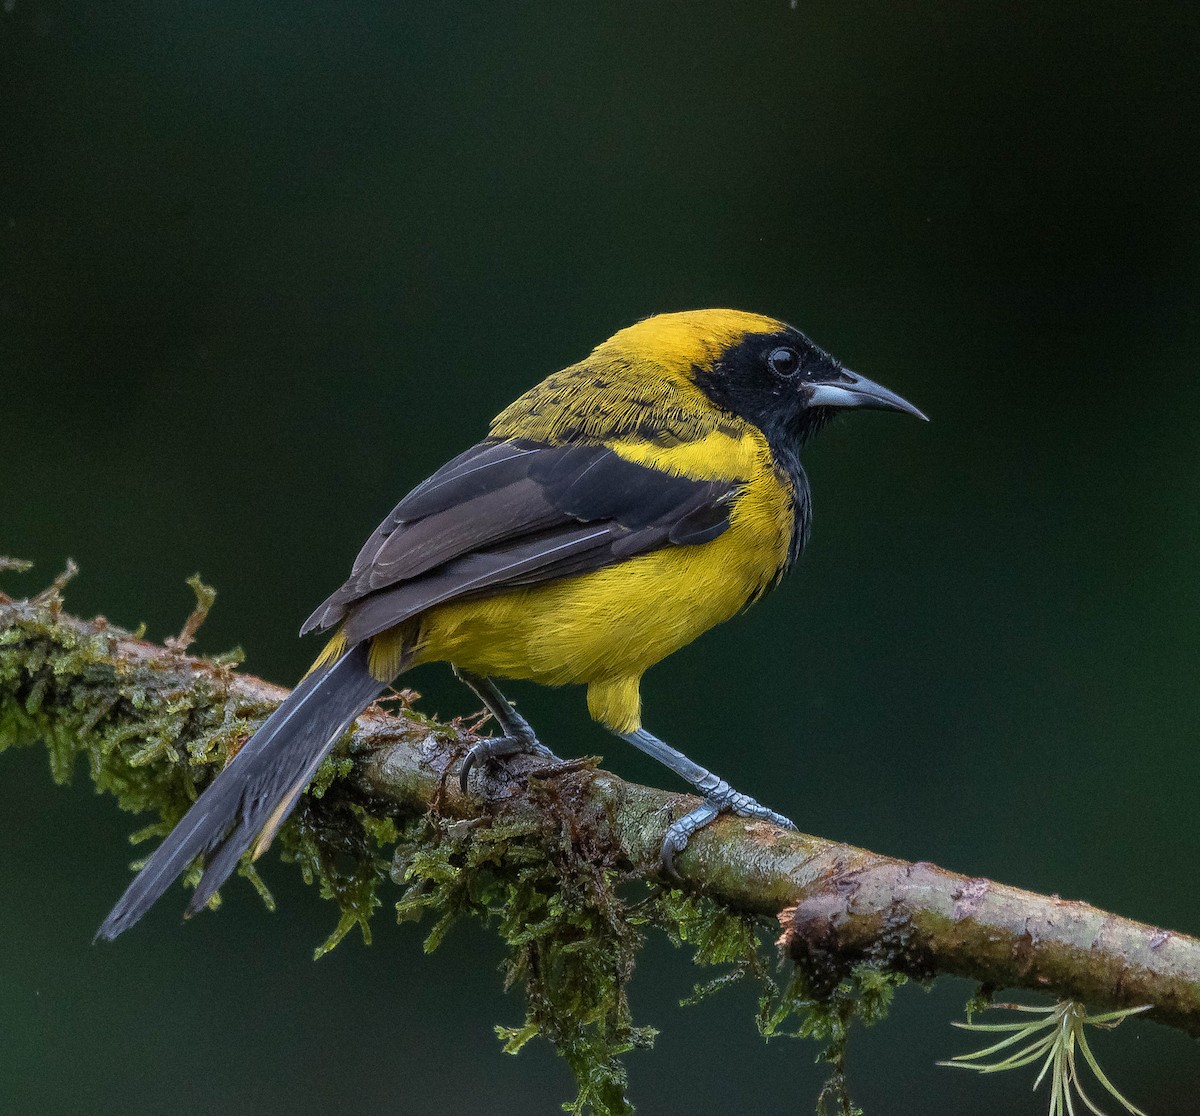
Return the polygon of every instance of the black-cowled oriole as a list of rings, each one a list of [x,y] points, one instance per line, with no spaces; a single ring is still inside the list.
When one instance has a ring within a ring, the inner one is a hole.
[[[348,580],[311,615],[303,630],[333,629],[334,635],[306,677],[216,777],[138,874],[98,932],[110,939],[134,924],[196,857],[204,856],[204,871],[187,910],[202,909],[252,844],[256,856],[267,846],[322,760],[360,712],[400,673],[420,663],[446,660],[488,706],[504,735],[478,745],[463,763],[462,783],[477,760],[544,748],[490,680],[492,676],[586,685],[591,716],[683,777],[705,797],[704,804],[669,826],[662,847],[667,868],[692,834],[723,810],[791,825],[642,729],[638,685],[647,668],[745,607],[777,583],[807,542],[811,494],[797,452],[840,408],[873,407],[924,415],[896,394],[847,370],[803,334],[774,319],[726,309],[653,316],[617,333],[583,361],[551,375],[499,414],[485,438],[407,494],[362,547]]]

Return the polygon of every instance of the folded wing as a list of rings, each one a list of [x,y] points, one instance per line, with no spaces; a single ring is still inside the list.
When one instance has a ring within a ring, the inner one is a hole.
[[[406,496],[367,541],[354,564],[350,578],[306,621],[303,632],[341,625],[351,646],[440,603],[581,574],[663,546],[693,545],[713,539],[726,530],[737,481],[692,479],[626,460],[609,447],[596,444],[547,445],[519,440],[488,440],[457,457]]]

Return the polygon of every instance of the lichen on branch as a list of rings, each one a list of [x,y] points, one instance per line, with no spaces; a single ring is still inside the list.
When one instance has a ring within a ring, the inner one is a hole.
[[[633,1023],[625,993],[644,937],[654,929],[693,949],[697,962],[722,969],[695,994],[709,995],[735,979],[754,979],[762,989],[758,1023],[765,1035],[794,1033],[823,1042],[832,1073],[821,1102],[844,1114],[853,1110],[845,1085],[845,1041],[853,1021],[879,1019],[897,982],[951,971],[989,985],[1034,988],[1111,1010],[1148,1003],[1150,1018],[1200,1034],[1200,942],[1092,909],[742,819],[724,818],[700,834],[676,862],[685,886],[675,890],[659,873],[658,850],[665,824],[697,800],[625,782],[587,761],[556,767],[527,756],[492,774],[487,799],[459,792],[455,766],[475,738],[463,723],[439,724],[418,713],[406,692],[370,709],[324,765],[275,846],[339,909],[338,922],[318,956],[357,926],[364,936],[385,892],[396,887],[398,917],[431,919],[427,948],[433,948],[460,916],[478,917],[494,927],[508,948],[507,980],[525,987],[525,1021],[497,1029],[512,1053],[537,1035],[553,1043],[575,1074],[580,1089],[570,1111],[629,1113],[623,1054],[653,1042],[653,1029]],[[163,836],[287,691],[234,669],[238,654],[206,658],[186,654],[213,593],[193,578],[198,605],[180,637],[159,646],[98,619],[85,622],[63,611],[63,579],[27,602],[0,596],[0,748],[46,742],[53,778],[66,782],[83,758],[93,782],[127,810],[155,818],[136,837]],[[778,917],[794,975],[780,986],[760,947]],[[241,871],[270,903],[265,886],[248,863]]]

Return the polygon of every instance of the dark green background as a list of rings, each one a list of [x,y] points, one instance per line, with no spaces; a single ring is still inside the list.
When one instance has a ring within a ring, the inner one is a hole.
[[[654,670],[645,686],[648,725],[813,832],[1090,902],[1197,934],[1200,512],[1198,26],[1191,2],[1052,4],[774,0],[710,3],[77,4],[8,0],[0,20],[0,551],[36,560],[36,574],[4,577],[10,593],[39,588],[71,554],[83,567],[68,604],[166,637],[191,607],[184,578],[198,568],[221,592],[200,649],[246,648],[248,669],[287,683],[315,652],[293,634],[399,494],[476,438],[506,401],[623,325],[654,311],[726,304],[781,316],[929,412],[931,425],[873,413],[840,421],[807,450],[817,530],[800,568],[769,601]],[[310,961],[334,914],[277,862],[265,867],[282,909],[272,917],[235,881],[222,912],[179,926],[180,890],[115,946],[91,947],[91,933],[127,881],[129,819],[79,779],[70,791],[52,787],[41,751],[5,755],[0,773],[0,1108],[16,1112],[550,1112],[570,1090],[565,1070],[543,1048],[503,1057],[490,1028],[520,1020],[519,996],[502,994],[493,939],[465,926],[431,959],[420,953],[421,930],[378,917],[376,942]],[[632,1056],[633,1097],[648,1115],[808,1110],[820,1075],[811,1046],[757,1039],[748,990],[681,1011],[693,977],[685,957],[658,941],[645,953],[632,994],[638,1016],[663,1028],[657,1052]],[[980,1079],[932,1065],[968,1045],[950,1026],[971,986],[945,980],[930,994],[906,988],[887,1023],[853,1043],[854,1090],[872,1116],[941,1112],[1042,1113],[1027,1073]],[[1193,1043],[1137,1021],[1096,1041],[1117,1083],[1154,1116],[1200,1110],[1200,1061]],[[512,689],[557,750],[602,752],[622,775],[661,782],[663,774],[589,724],[580,692]],[[473,709],[442,668],[411,676],[429,709],[448,715]]]

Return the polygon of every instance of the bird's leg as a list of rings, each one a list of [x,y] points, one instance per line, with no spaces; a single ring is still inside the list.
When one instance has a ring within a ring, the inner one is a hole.
[[[486,738],[477,742],[468,752],[463,762],[459,778],[461,790],[466,793],[470,771],[478,763],[518,754],[537,754],[555,762],[561,762],[551,751],[539,742],[531,726],[515,709],[488,677],[454,666],[455,675],[476,694],[494,718],[502,733],[500,737]]]
[[[661,848],[662,864],[670,877],[679,880],[673,858],[686,847],[691,836],[714,820],[725,809],[742,816],[765,820],[789,829],[797,828],[789,819],[765,807],[749,796],[735,790],[724,780],[692,761],[688,757],[643,729],[634,732],[617,734],[624,740],[663,764],[693,786],[706,799],[704,803],[672,823],[667,829]]]

